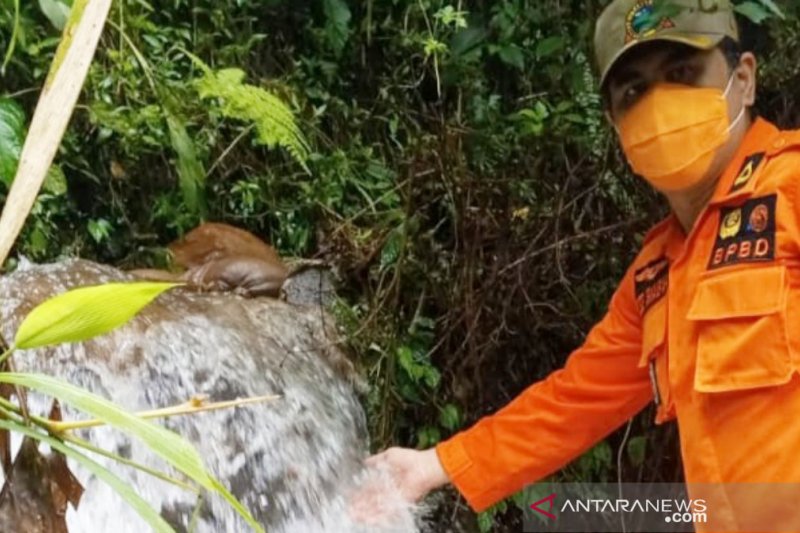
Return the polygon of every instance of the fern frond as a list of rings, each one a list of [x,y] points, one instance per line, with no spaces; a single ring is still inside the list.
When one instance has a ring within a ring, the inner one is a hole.
[[[233,68],[215,71],[211,69],[195,56],[191,56],[193,61],[200,67],[205,75],[194,82],[201,99],[217,99],[220,103],[220,111],[223,116],[230,119],[239,120],[253,124],[257,133],[257,142],[271,149],[277,147],[284,148],[300,164],[308,171],[306,163],[310,152],[310,148],[290,109],[281,99],[262,88],[244,83],[245,74],[242,70]]]

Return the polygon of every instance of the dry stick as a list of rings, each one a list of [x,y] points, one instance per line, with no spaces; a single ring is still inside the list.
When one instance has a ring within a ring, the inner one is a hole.
[[[261,396],[206,404],[202,398],[194,398],[183,404],[176,406],[136,413],[135,416],[145,419],[164,418],[174,416],[185,415],[238,407],[244,405],[274,401],[281,398],[281,394]],[[50,421],[48,425],[50,430],[55,433],[105,425],[105,421],[95,419],[75,421]]]
[[[64,433],[68,431],[105,425],[104,421],[94,419],[79,421],[55,421],[37,416],[31,416],[29,420],[53,435],[66,441],[145,472],[155,477],[189,490],[195,490],[194,488],[165,474],[97,447],[77,437]],[[181,415],[186,415],[231,408],[250,404],[259,403],[280,399],[282,395],[267,395],[205,404],[203,397],[196,397],[181,405],[136,413],[138,417],[145,419],[162,418]],[[22,408],[0,397],[0,411],[7,409],[11,412],[23,416]]]
[[[221,154],[215,161],[209,169],[206,174],[206,178],[210,178],[213,173],[216,169],[242,139],[248,134],[255,128],[254,123],[243,130],[230,144]]]
[[[112,0],[75,0],[71,10],[71,15],[37,106],[21,155],[16,175],[0,219],[0,266],[4,263],[33,205],[60,144],[81,90],[104,26]]]
[[[278,400],[283,397],[280,395],[266,395],[211,403],[206,405],[204,397],[195,397],[180,405],[136,413],[133,415],[143,419],[151,419],[194,414],[232,408],[252,404]],[[38,416],[31,416],[29,420],[57,437],[63,438],[62,433],[73,430],[106,425],[104,421],[96,419],[92,419],[76,421],[56,421]],[[0,396],[0,409],[6,409],[21,415],[23,411],[20,407],[5,399]]]
[[[645,217],[641,217],[608,225],[595,230],[582,233],[561,239],[556,242],[534,251],[523,256],[502,268],[498,274],[501,275],[510,270],[536,257],[552,250],[558,246],[587,238],[592,237],[618,229],[627,226],[633,225],[643,221]]]

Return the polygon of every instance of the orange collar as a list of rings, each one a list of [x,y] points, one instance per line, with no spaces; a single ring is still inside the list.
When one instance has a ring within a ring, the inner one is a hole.
[[[776,144],[781,141],[780,137],[781,133],[777,127],[765,119],[757,118],[748,131],[733,158],[720,178],[714,194],[705,209],[737,199],[751,196],[757,183],[758,171],[763,158],[773,149],[781,147]],[[673,212],[664,222],[664,254],[673,262],[680,255],[687,237]]]
[[[757,118],[746,134],[736,153],[721,177],[709,205],[716,205],[740,198],[748,197],[752,194],[757,181],[758,169],[763,158],[778,140],[781,132],[777,127],[765,119]]]

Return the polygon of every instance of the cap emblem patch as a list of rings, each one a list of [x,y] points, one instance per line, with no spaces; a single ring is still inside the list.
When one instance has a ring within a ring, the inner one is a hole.
[[[653,0],[639,0],[634,5],[629,12],[626,18],[626,31],[625,42],[626,44],[632,41],[651,37],[660,30],[676,27],[674,23],[669,17],[656,15],[653,4]]]

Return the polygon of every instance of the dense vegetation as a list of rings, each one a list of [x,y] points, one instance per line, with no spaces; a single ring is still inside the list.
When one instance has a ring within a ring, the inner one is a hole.
[[[16,250],[36,262],[77,255],[125,267],[165,264],[164,245],[205,220],[224,221],[250,230],[274,244],[284,255],[324,258],[337,268],[340,298],[334,310],[346,334],[348,346],[372,386],[366,399],[375,449],[391,443],[427,447],[505,403],[528,384],[559,367],[601,312],[648,226],[666,212],[659,199],[631,177],[605,123],[593,73],[590,43],[594,23],[606,0],[394,0],[390,2],[331,0],[127,0],[116,2],[80,104],[47,184]],[[14,0],[0,0],[0,48],[7,61],[0,78],[2,124],[22,123],[30,117],[63,26],[65,3],[55,0],[22,3],[17,18]],[[760,111],[786,128],[800,123],[800,5],[785,2],[786,19],[750,31],[762,61]],[[652,412],[636,420],[621,460],[626,478],[677,480],[680,474],[673,429],[651,427]],[[614,435],[564,472],[571,479],[615,479],[621,435]],[[19,142],[8,128],[0,129],[0,194],[3,198],[14,171],[8,148]],[[482,524],[513,522],[513,509],[502,518],[483,515]],[[292,127],[288,112],[295,114],[300,131]]]

